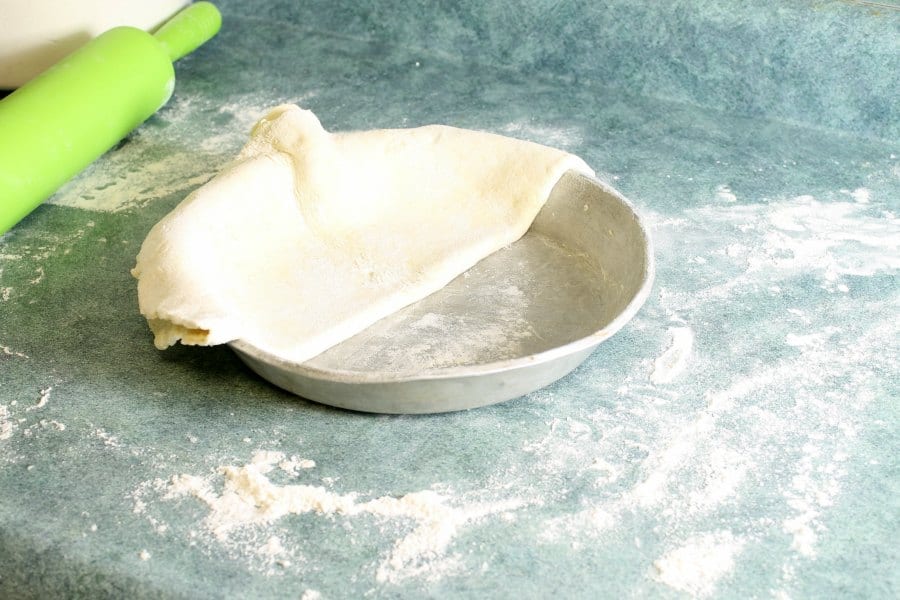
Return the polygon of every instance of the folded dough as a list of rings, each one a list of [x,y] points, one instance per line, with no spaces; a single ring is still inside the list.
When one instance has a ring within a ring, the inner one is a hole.
[[[149,231],[132,274],[138,279],[139,302],[160,350],[175,343],[213,345],[240,339],[283,359],[302,362],[359,332],[376,321],[436,291],[483,258],[524,235],[559,178],[569,169],[593,174],[579,157],[537,144],[486,133],[435,125],[412,129],[335,133],[325,131],[313,113],[288,104],[275,108],[254,127],[249,141],[235,162],[188,197]]]

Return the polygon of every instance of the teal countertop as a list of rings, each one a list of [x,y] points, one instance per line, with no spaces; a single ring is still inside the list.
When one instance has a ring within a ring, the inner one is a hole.
[[[396,0],[359,7],[356,3],[222,2],[223,32],[177,66],[178,84],[170,104],[0,240],[0,597],[261,598],[422,597],[896,597],[898,592],[900,296],[900,110],[898,104],[900,9],[860,2],[672,2],[526,2],[514,12],[504,4],[467,2],[425,9]],[[658,280],[639,315],[568,377],[527,397],[473,411],[422,417],[373,416],[327,408],[282,392],[252,374],[227,348],[153,348],[129,270],[149,228],[236,154],[256,117],[283,101],[310,108],[332,130],[411,126],[437,122],[521,137],[577,153],[635,203],[654,235]],[[227,512],[228,482],[255,472],[272,485],[270,498],[318,493],[319,504],[240,519]]]

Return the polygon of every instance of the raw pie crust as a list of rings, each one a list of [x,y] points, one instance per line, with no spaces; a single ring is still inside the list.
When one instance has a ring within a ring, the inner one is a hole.
[[[368,327],[376,321],[436,291],[488,255],[515,241],[526,232],[559,178],[569,169],[593,175],[582,159],[554,148],[492,134],[436,125],[410,129],[333,133],[325,131],[313,113],[293,105],[282,105],[258,122],[237,160],[197,190],[152,228],[141,249],[133,273],[138,280],[139,302],[160,350],[175,343],[213,345],[239,339],[288,361],[303,362]]]

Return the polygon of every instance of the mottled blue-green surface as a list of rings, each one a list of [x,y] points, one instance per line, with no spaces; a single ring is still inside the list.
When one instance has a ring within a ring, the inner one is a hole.
[[[291,21],[306,30],[326,30],[343,37],[379,40],[441,55],[451,60],[500,66],[525,75],[547,74],[563,82],[600,84],[745,115],[773,117],[890,139],[900,138],[900,5],[896,2],[863,2],[823,0],[772,3],[767,0],[677,0],[666,2],[619,0],[534,0],[522,2],[484,2],[477,0],[441,2],[427,8],[416,7],[406,0],[356,2],[352,0],[275,1],[258,7],[257,3],[242,3],[234,8],[248,17]]]
[[[896,86],[898,10],[835,2],[520,3],[445,3],[426,9],[397,0],[379,3],[225,3],[222,34],[178,65],[178,86],[172,103],[0,241],[0,597],[323,597],[849,597],[892,598],[898,596],[898,352],[900,344],[900,152]],[[290,396],[257,379],[225,348],[155,350],[138,306],[130,267],[148,229],[235,154],[256,116],[285,100],[313,109],[330,130],[397,127],[439,122],[526,138],[576,152],[633,201],[650,226],[656,246],[657,284],[640,314],[569,377],[525,398],[469,412],[425,417],[370,416],[330,409]],[[399,543],[417,531],[414,519],[309,512],[214,536],[203,522],[211,510],[196,497],[165,498],[167,482],[180,473],[205,477],[214,495],[222,492],[222,465],[246,465],[257,450],[274,450],[316,461],[293,477],[275,468],[274,483],[321,485],[336,494],[358,493],[358,501],[432,490],[454,515],[464,515],[445,545],[392,564]],[[670,347],[682,351],[686,361],[666,370]],[[260,550],[273,535],[282,540],[280,554]]]

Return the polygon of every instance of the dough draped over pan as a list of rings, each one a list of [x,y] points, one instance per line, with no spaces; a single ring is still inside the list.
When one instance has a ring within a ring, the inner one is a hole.
[[[526,232],[559,178],[569,169],[591,174],[590,168],[576,156],[541,145],[492,134],[436,125],[410,129],[333,133],[325,131],[313,113],[293,105],[281,105],[258,122],[237,160],[192,194],[152,228],[142,246],[132,273],[138,280],[139,304],[161,350],[180,340],[184,344],[214,345],[239,339],[288,361],[302,362],[357,333],[378,320],[438,290],[486,256],[517,240]]]

